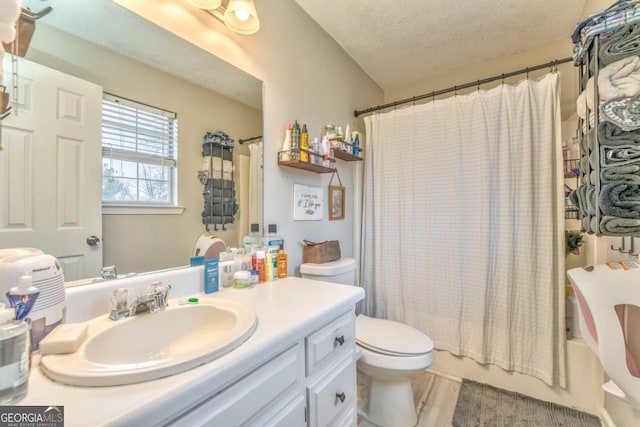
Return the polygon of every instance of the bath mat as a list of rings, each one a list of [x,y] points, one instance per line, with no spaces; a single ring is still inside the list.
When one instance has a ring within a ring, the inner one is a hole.
[[[453,422],[453,427],[600,427],[601,423],[597,417],[569,408],[555,404],[538,400],[521,394],[493,387],[489,385],[463,379],[454,415]]]

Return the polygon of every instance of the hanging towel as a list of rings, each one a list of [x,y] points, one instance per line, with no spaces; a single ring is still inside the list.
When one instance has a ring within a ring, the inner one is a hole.
[[[600,70],[598,77],[598,89],[601,102],[616,98],[627,97],[631,97],[640,94],[640,57],[636,56],[627,57],[608,65]],[[593,89],[591,95],[593,97]],[[593,99],[591,101],[593,106]]]
[[[602,121],[598,127],[598,139],[600,144],[611,146],[626,145],[636,144],[640,146],[640,130],[625,131],[615,124],[608,121]]]
[[[625,57],[626,57],[640,53],[640,27],[636,23],[626,25],[618,30],[609,37],[603,41],[599,50],[599,58],[602,65],[610,64]]]
[[[605,216],[601,219],[600,226],[602,231],[608,234],[613,235],[627,236],[631,234],[636,234],[640,233],[640,219],[622,218],[611,216]]]
[[[622,130],[629,131],[635,130],[640,128],[640,97],[636,96],[616,99],[605,102],[602,106],[602,114],[606,120],[618,125]]]
[[[605,184],[613,182],[622,182],[627,183],[640,184],[640,162],[635,164],[632,164],[602,168],[600,172],[601,182]]]
[[[640,185],[627,183],[610,183],[602,186],[600,196],[600,209],[606,215],[621,217],[626,218],[640,219]]]

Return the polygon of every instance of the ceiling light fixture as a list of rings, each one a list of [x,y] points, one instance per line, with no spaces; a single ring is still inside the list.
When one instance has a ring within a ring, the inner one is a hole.
[[[257,32],[260,26],[259,21],[253,0],[189,0],[194,6],[207,11],[224,23],[228,28],[237,33],[245,35],[253,34]]]

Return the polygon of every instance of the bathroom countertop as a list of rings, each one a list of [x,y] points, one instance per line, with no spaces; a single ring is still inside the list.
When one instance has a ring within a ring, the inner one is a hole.
[[[247,304],[257,312],[258,325],[252,336],[236,349],[217,359],[185,372],[156,380],[122,386],[100,387],[87,387],[67,386],[48,379],[39,369],[39,355],[34,354],[30,375],[28,395],[16,405],[29,405],[64,406],[64,418],[66,427],[94,425],[129,426],[134,425],[151,425],[168,421],[167,417],[184,409],[186,399],[195,402],[209,395],[212,391],[230,384],[241,375],[247,373],[286,349],[294,342],[317,329],[333,318],[352,309],[353,305],[365,296],[362,288],[291,277],[242,289],[225,289],[213,294],[197,294],[203,301],[209,298],[227,299]]]

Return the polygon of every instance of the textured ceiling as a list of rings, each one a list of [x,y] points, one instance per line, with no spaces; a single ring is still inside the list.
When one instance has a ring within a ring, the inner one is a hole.
[[[419,81],[484,60],[510,55],[561,40],[568,40],[575,25],[580,19],[586,0],[403,0],[399,2],[384,0],[295,0],[384,90]]]
[[[21,0],[21,6],[37,12],[48,6],[53,6],[53,11],[38,20],[36,26],[43,24],[49,25],[149,65],[207,88],[257,109],[262,110],[262,82],[227,63],[128,11],[110,0]]]

